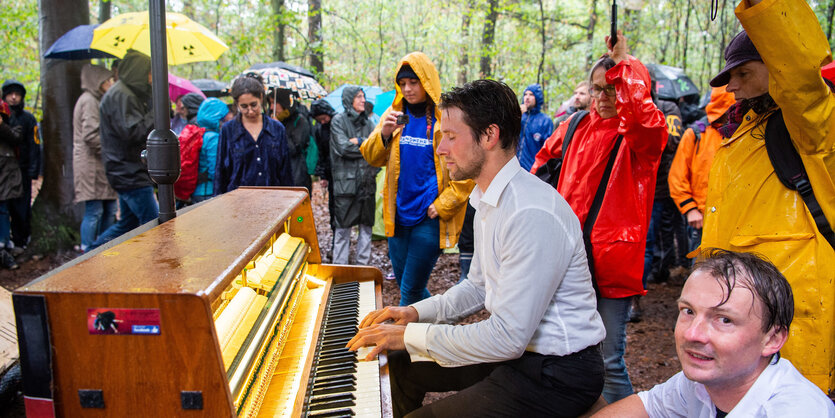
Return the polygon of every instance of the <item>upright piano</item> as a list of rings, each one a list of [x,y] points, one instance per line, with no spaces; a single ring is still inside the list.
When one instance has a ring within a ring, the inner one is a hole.
[[[310,201],[305,188],[241,188],[196,206],[170,221],[139,232],[42,277],[13,292],[24,384],[24,398],[28,417],[136,417],[392,416],[386,356],[382,354],[374,361],[360,361],[368,352],[352,353],[343,348],[356,331],[358,319],[382,305],[380,270],[376,268],[322,264]]]

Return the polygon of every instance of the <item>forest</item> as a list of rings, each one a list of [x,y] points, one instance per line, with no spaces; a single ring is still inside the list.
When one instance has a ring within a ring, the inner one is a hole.
[[[230,47],[217,61],[170,66],[169,72],[188,79],[207,78],[227,82],[253,64],[280,61],[308,68],[329,92],[346,83],[393,88],[394,70],[398,59],[411,51],[422,50],[436,63],[444,90],[480,77],[502,80],[520,95],[528,84],[540,82],[545,93],[545,111],[553,113],[570,96],[575,85],[586,77],[591,63],[605,52],[604,37],[609,33],[612,0],[408,0],[394,2],[383,0],[176,0],[166,2],[165,10],[184,14],[212,31]],[[35,203],[35,223],[46,229],[34,233],[65,242],[72,242],[73,218],[80,219],[80,207],[72,203],[72,107],[81,92],[79,78],[81,62],[41,58],[43,53],[59,37],[77,25],[101,23],[122,13],[148,10],[148,0],[17,0],[0,7],[0,44],[0,73],[4,79],[15,78],[27,85],[26,107],[40,120],[44,154],[44,180],[40,198]],[[705,94],[708,80],[724,65],[723,46],[741,29],[733,11],[737,1],[717,0],[618,0],[618,25],[627,38],[632,55],[647,63],[659,63],[681,68]],[[831,45],[835,0],[809,1]]]

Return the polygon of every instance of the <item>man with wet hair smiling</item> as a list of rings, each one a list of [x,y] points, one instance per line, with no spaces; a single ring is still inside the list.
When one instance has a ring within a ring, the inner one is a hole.
[[[835,417],[835,407],[822,391],[801,375],[789,360],[780,357],[779,351],[787,340],[794,313],[793,295],[789,283],[773,264],[753,254],[712,249],[706,250],[707,258],[697,264],[684,286],[678,302],[679,314],[675,330],[676,349],[683,371],[650,390],[626,398],[604,409],[594,417],[666,417],[677,416],[722,418],[726,416],[765,417]]]

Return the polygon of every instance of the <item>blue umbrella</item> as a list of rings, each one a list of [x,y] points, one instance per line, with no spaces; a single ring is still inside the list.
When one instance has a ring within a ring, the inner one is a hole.
[[[93,31],[99,25],[80,25],[70,30],[54,42],[44,55],[44,58],[50,58],[70,60],[81,60],[97,58],[117,58],[109,53],[89,48],[93,37]]]
[[[378,94],[373,102],[375,103],[374,109],[374,113],[381,116],[391,105],[395,96],[396,91],[394,89],[389,91]]]
[[[340,113],[344,111],[344,108],[342,104],[342,93],[344,89],[348,84],[344,84],[323,98],[335,109],[336,113]],[[366,100],[375,103],[374,112],[381,116],[382,113],[377,111],[378,107],[377,100],[378,95],[383,94],[383,90],[376,86],[360,86],[365,94]],[[388,102],[388,104],[382,109],[385,110],[390,105],[393,100],[393,94],[392,97]]]

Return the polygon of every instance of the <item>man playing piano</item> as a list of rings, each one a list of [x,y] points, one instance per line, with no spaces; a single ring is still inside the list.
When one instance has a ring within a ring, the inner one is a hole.
[[[347,345],[352,350],[374,345],[367,358],[373,358],[384,349],[389,351],[394,416],[576,416],[588,410],[600,395],[603,385],[603,363],[599,344],[606,334],[598,313],[579,222],[568,204],[552,187],[521,168],[515,155],[521,124],[521,114],[515,93],[503,83],[480,79],[441,95],[443,140],[438,147],[453,180],[473,179],[477,185],[469,199],[475,209],[475,250],[468,279],[441,294],[405,307],[387,307],[365,316],[356,335]],[[484,308],[491,314],[488,319],[474,324],[450,325]],[[422,407],[425,392],[459,391],[454,395]]]

